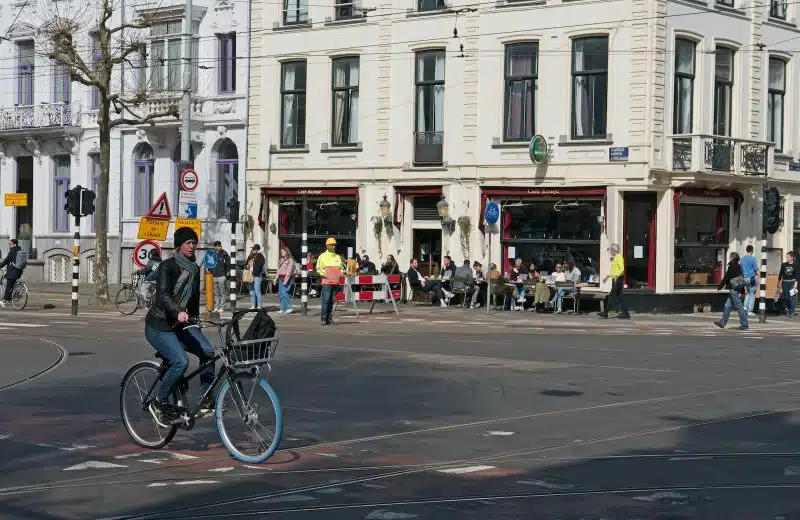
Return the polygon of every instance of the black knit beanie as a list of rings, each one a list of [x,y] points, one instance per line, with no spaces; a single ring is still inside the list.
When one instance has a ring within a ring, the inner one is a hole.
[[[192,228],[187,227],[183,227],[176,230],[174,234],[174,246],[177,250],[183,243],[187,241],[192,240],[198,241],[198,236]]]

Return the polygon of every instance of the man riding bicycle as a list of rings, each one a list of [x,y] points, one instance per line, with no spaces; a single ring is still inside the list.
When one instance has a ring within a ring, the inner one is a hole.
[[[0,269],[7,266],[5,292],[0,301],[0,307],[6,307],[6,303],[12,301],[13,291],[16,284],[17,280],[21,278],[24,270],[24,266],[18,266],[18,255],[21,250],[16,239],[9,239],[9,251],[6,257],[0,264]]]
[[[168,401],[174,384],[182,377],[188,366],[187,351],[197,356],[201,364],[213,358],[214,347],[198,328],[185,328],[191,318],[197,318],[199,314],[200,292],[200,269],[196,262],[194,252],[199,238],[191,228],[183,227],[174,232],[175,254],[170,258],[163,261],[159,267],[154,299],[145,319],[145,338],[160,355],[172,364],[164,376],[156,398],[150,406],[150,411],[158,424],[164,427],[178,420],[178,410]],[[200,375],[201,393],[205,393],[214,380],[215,368],[211,363]],[[213,397],[209,396],[201,404],[201,413],[210,413]]]

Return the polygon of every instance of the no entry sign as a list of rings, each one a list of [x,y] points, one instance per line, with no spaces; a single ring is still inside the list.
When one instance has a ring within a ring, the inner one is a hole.
[[[181,173],[180,180],[180,186],[182,190],[191,192],[196,189],[199,181],[197,173],[192,169],[186,169]]]

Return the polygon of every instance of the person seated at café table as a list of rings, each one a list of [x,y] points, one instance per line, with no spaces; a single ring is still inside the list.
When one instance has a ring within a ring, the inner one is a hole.
[[[463,290],[465,300],[467,295],[473,285],[473,275],[469,260],[465,258],[463,265],[456,268],[452,283],[453,290]]]
[[[377,274],[377,270],[375,264],[371,262],[368,255],[364,255],[358,265],[358,270],[359,274],[369,275],[370,274]]]
[[[396,261],[393,255],[389,254],[386,261],[381,268],[381,273],[386,275],[390,275],[399,274],[399,266]]]
[[[556,264],[556,272],[554,275],[554,281],[571,282],[580,283],[581,271],[576,267],[574,259],[569,256],[565,262],[566,266],[565,268],[560,264]],[[562,313],[562,304],[564,296],[573,292],[572,288],[561,288],[557,289],[552,301],[556,308],[556,313],[558,314]]]
[[[531,312],[536,312],[537,304],[542,303],[546,303],[550,301],[550,289],[547,285],[546,277],[537,272],[533,263],[530,264],[529,271],[529,279],[536,279],[536,283],[533,294],[533,305],[531,308]]]
[[[514,296],[516,300],[516,304],[512,306],[511,310],[518,311],[524,310],[523,309],[526,297],[526,291],[523,282],[523,274],[525,271],[523,265],[521,256],[515,260],[508,277],[509,283],[513,285],[515,292]]]
[[[471,308],[478,308],[482,305],[479,300],[482,294],[488,294],[487,289],[488,285],[487,284],[486,275],[483,271],[482,266],[478,261],[475,261],[472,267],[475,272],[475,282],[469,294],[471,295]]]
[[[432,280],[425,277],[418,271],[418,260],[413,258],[409,269],[407,273],[407,278],[412,290],[419,290],[424,293],[433,292],[435,296],[434,303],[437,299],[440,303],[441,307],[447,307],[447,301],[454,295],[443,288],[441,280]]]

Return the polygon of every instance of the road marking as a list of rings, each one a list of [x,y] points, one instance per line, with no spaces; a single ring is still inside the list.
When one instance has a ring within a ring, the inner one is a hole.
[[[215,480],[192,480],[188,481],[185,481],[175,482],[174,485],[180,485],[178,486],[187,485],[192,485],[215,484],[220,482],[216,480]]]
[[[4,327],[31,328],[37,328],[46,327],[46,324],[38,324],[14,323],[8,323],[0,322],[0,326]]]
[[[233,467],[219,467],[221,468],[210,469],[209,472],[217,472],[222,473],[232,471],[236,468]]]
[[[68,467],[63,469],[63,471],[69,471],[90,469],[91,468],[98,469],[121,468],[128,467],[128,466],[111,463],[107,462],[99,461],[87,461],[87,462]]]
[[[316,455],[324,457],[337,458],[338,456],[338,455],[331,453],[314,453],[314,455]]]
[[[148,488],[157,487],[164,487],[170,485],[167,483],[152,483],[147,486]]]
[[[93,445],[75,444],[70,445],[72,446],[67,446],[42,443],[37,443],[36,446],[41,447],[59,449],[59,450],[71,452],[72,451],[84,450],[97,447]]]
[[[317,493],[324,494],[336,494],[340,493],[344,491],[344,489],[340,487],[330,487],[332,488],[327,488],[318,490]]]
[[[398,513],[386,510],[379,509],[372,512],[365,517],[365,520],[401,520],[415,518],[419,516],[415,514],[402,513]]]
[[[156,464],[162,464],[163,462],[163,460],[157,459],[139,459],[139,462],[145,463]]]
[[[301,495],[289,495],[276,497],[268,499],[258,500],[254,501],[254,503],[270,503],[293,502],[303,502],[316,501],[318,498],[306,495],[299,494]]]
[[[800,476],[800,466],[789,466],[784,469],[784,476]]]
[[[9,433],[3,433],[5,434],[0,434],[0,440],[4,440],[8,439],[13,438],[13,434]]]
[[[685,457],[672,457],[666,460],[671,461],[681,461],[704,460],[713,460],[714,457],[710,456],[689,456]]]
[[[683,504],[688,497],[686,495],[679,493],[667,491],[658,492],[647,495],[631,497],[635,500],[647,502],[655,502],[663,500],[669,500],[671,504]]]
[[[288,406],[282,406],[283,409],[311,412],[312,413],[318,413],[334,415],[338,412],[332,411],[319,409]]]
[[[478,465],[474,466],[470,466],[458,468],[452,468],[448,469],[436,470],[441,473],[452,474],[466,474],[489,470],[496,468],[494,466],[482,465]]]
[[[509,436],[514,435],[514,432],[502,431],[488,431],[484,434],[487,436]]]
[[[517,481],[518,484],[531,485],[551,490],[562,491],[569,490],[574,488],[574,486],[569,484],[557,484],[549,482],[542,480],[531,479],[527,480],[523,480]]]

